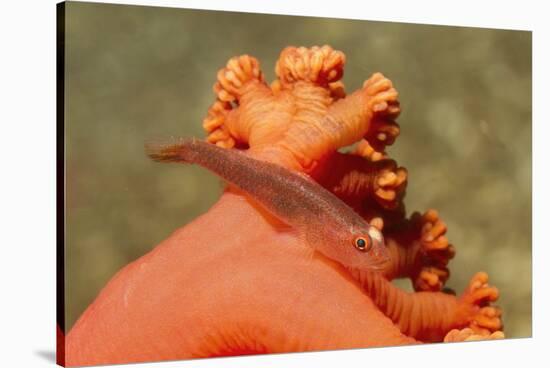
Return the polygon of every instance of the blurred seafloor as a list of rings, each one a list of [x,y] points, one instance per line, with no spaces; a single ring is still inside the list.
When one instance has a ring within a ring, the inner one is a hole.
[[[67,330],[117,270],[145,253],[179,227],[208,210],[220,195],[220,180],[199,167],[155,164],[144,156],[143,144],[148,138],[169,135],[205,137],[200,124],[214,97],[211,88],[218,70],[232,56],[247,53],[258,57],[268,80],[274,79],[274,64],[281,50],[288,45],[307,46],[329,44],[347,55],[344,81],[349,92],[355,89],[376,70],[385,73],[399,89],[403,112],[399,120],[403,131],[394,146],[389,148],[389,154],[410,171],[406,202],[409,211],[437,208],[449,227],[448,236],[457,249],[457,256],[451,263],[450,286],[461,292],[474,272],[485,269],[500,292],[507,338],[531,336],[531,162],[531,32],[300,17],[68,2],[66,10],[66,155],[67,191],[66,284]]]

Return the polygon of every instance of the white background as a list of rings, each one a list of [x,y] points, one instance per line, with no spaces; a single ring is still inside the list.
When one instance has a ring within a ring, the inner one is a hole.
[[[55,0],[1,2],[0,8],[0,262],[0,364],[10,367],[33,367],[52,366],[55,348],[55,96]],[[444,365],[449,367],[480,366],[530,366],[534,360],[548,361],[550,341],[549,306],[549,236],[547,230],[550,180],[548,174],[549,102],[549,11],[544,8],[544,1],[417,1],[398,0],[373,2],[361,1],[310,2],[294,0],[258,2],[254,5],[244,0],[218,1],[175,1],[112,1],[108,2],[282,14],[314,15],[318,16],[528,30],[533,30],[533,165],[533,251],[534,289],[533,338],[479,343],[444,344],[424,346],[278,355],[145,364],[139,367],[269,367],[273,366],[358,367],[407,367]]]

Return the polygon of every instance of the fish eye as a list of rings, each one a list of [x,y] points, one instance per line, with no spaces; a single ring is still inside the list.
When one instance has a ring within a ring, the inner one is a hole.
[[[366,237],[357,237],[354,242],[355,247],[359,250],[364,252],[370,250],[370,249],[372,245],[372,240],[368,236]]]

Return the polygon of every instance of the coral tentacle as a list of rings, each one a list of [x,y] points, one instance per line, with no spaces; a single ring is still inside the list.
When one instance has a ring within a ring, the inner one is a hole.
[[[329,45],[325,45],[321,47],[315,46],[310,48],[289,46],[283,49],[277,62],[275,71],[283,88],[291,88],[292,84],[301,81],[309,82],[330,89],[329,85],[337,82],[342,78],[345,61],[345,55],[340,51],[332,49]],[[334,86],[331,89],[338,88],[338,85]]]
[[[439,292],[422,292],[408,293],[396,287],[382,275],[378,273],[362,273],[358,271],[353,271],[367,293],[384,314],[394,321],[403,333],[422,341],[442,341],[449,331],[456,328],[470,328],[478,334],[488,335],[502,329],[500,308],[488,305],[498,299],[498,292],[496,288],[488,285],[488,278],[485,273],[479,273],[474,276],[463,295],[459,297]]]

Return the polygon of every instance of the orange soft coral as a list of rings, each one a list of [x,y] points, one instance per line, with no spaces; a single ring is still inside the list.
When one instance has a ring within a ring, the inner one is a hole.
[[[269,87],[265,82],[257,60],[247,55],[230,59],[225,67],[218,72],[218,82],[213,86],[217,97],[202,125],[208,133],[208,141],[224,147],[247,147],[258,156],[301,170],[309,172],[315,164],[334,152],[337,148],[351,144],[365,137],[372,138],[372,144],[380,150],[387,144],[391,144],[399,131],[393,120],[399,113],[396,91],[389,80],[378,72],[364,83],[364,88],[344,98],[343,84],[338,80],[342,77],[345,60],[344,54],[328,46],[308,48],[289,47],[283,50],[277,63],[276,72],[278,79]]]
[[[192,223],[179,230],[148,254],[121,270],[109,283],[67,335],[67,365],[81,365],[228,355],[409,344],[425,341],[459,341],[502,337],[501,310],[490,305],[499,297],[497,289],[489,285],[486,273],[476,273],[465,291],[458,297],[442,291],[449,276],[448,263],[454,255],[454,248],[445,237],[446,227],[434,209],[407,218],[403,202],[408,172],[388,157],[384,147],[393,143],[400,132],[395,120],[400,112],[397,92],[389,79],[378,73],[373,74],[360,89],[346,96],[341,80],[345,61],[343,52],[324,47],[289,47],[283,50],[276,65],[277,80],[269,85],[265,82],[257,59],[247,55],[233,58],[218,73],[214,88],[216,99],[203,122],[209,142],[225,148],[246,150],[251,156],[306,173],[330,190],[383,232],[394,261],[383,273],[349,272],[338,264],[316,253],[303,241],[281,230],[281,223],[239,193],[228,189],[213,208]],[[390,280],[400,277],[410,278],[417,292],[407,293],[395,287]],[[345,155],[336,150],[357,142],[355,150]]]
[[[385,146],[393,144],[399,133],[399,127],[395,121],[400,112],[397,92],[389,79],[377,72],[363,83],[363,88],[346,97],[341,79],[346,55],[327,46],[307,48],[286,47],[282,52],[276,65],[277,79],[268,88],[256,59],[248,55],[232,58],[218,73],[218,82],[213,86],[217,97],[202,125],[208,133],[208,140],[223,147],[245,147],[256,157],[272,161],[309,174],[366,217],[381,225],[385,222],[403,222],[404,210],[402,203],[408,172],[388,158],[384,150]],[[441,290],[449,275],[446,266],[455,253],[444,236],[445,226],[434,211],[428,211],[421,219],[415,214],[408,225],[401,224],[409,235],[406,243],[418,243],[413,252],[422,267],[409,267],[417,290]],[[336,149],[359,141],[354,152],[355,156],[337,153]],[[396,235],[403,242],[403,236]]]
[[[261,158],[274,161],[309,174],[355,209],[371,222],[382,228],[386,222],[389,226],[385,233],[389,248],[393,251],[394,261],[384,275],[389,280],[395,277],[411,277],[415,290],[440,292],[449,276],[448,261],[454,257],[454,249],[445,236],[446,226],[434,209],[422,214],[414,213],[410,219],[405,219],[403,199],[407,178],[407,171],[388,158],[384,146],[393,144],[399,133],[399,127],[395,121],[400,112],[397,92],[389,79],[377,72],[363,83],[363,87],[346,97],[341,79],[346,55],[328,46],[307,48],[286,47],[282,52],[276,65],[277,78],[268,88],[263,80],[258,61],[247,55],[232,59],[218,73],[218,82],[213,86],[218,98],[213,107],[228,101],[228,112],[221,118],[211,110],[204,123],[211,142],[227,147],[236,145],[246,146],[251,153]],[[500,313],[492,307],[484,307],[483,314],[490,310],[491,321],[480,325],[490,332],[500,329]],[[479,305],[496,300],[496,291],[485,298],[470,300],[465,295],[462,299]],[[337,149],[359,141],[353,155],[337,153]],[[440,294],[426,294],[428,299],[437,299],[438,304],[457,299]],[[438,326],[439,334],[435,340],[440,340],[450,328]],[[447,323],[451,326],[459,317],[446,315]],[[414,324],[414,319],[422,320],[422,316],[407,316],[409,324]],[[371,284],[367,289],[373,293],[381,292]],[[417,301],[411,304],[417,307],[424,298],[416,296]],[[217,126],[213,131],[211,122],[217,115]],[[404,330],[414,337],[424,336],[414,333],[409,329]],[[286,152],[286,161],[280,158],[279,152]],[[384,300],[380,303],[398,304],[397,301]],[[428,307],[422,314],[431,314]],[[476,318],[476,327],[483,318]],[[406,297],[394,296],[400,301]],[[395,315],[393,320],[405,317]],[[226,135],[220,135],[218,131],[225,131]]]

